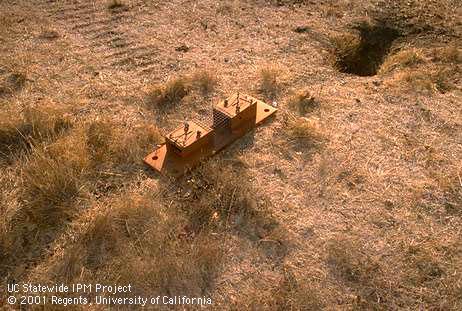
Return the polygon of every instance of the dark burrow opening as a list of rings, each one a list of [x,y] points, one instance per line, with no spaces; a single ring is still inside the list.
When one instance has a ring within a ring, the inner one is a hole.
[[[395,29],[388,27],[382,23],[372,24],[363,22],[353,27],[355,32],[340,36],[333,39],[335,62],[335,67],[341,72],[353,74],[361,76],[372,76],[376,74],[389,51],[393,43],[401,34]]]

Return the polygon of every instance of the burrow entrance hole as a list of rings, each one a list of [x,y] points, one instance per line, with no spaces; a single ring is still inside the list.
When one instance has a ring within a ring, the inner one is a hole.
[[[382,24],[377,24],[361,23],[352,28],[356,31],[336,37],[333,40],[335,59],[335,67],[341,72],[353,74],[360,76],[372,76],[376,74],[388,53],[393,43],[400,35],[397,30],[386,26]]]

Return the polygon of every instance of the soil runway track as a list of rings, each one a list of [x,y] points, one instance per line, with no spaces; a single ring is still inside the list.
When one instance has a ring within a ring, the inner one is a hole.
[[[39,6],[47,12],[46,16],[63,32],[67,35],[75,37],[76,49],[78,53],[94,54],[97,58],[100,58],[101,70],[120,70],[134,73],[138,75],[148,73],[158,66],[156,55],[158,51],[155,44],[150,43],[139,37],[135,30],[140,28],[140,21],[152,13],[141,3],[117,7],[110,9],[104,2],[96,3],[85,1],[44,1]]]

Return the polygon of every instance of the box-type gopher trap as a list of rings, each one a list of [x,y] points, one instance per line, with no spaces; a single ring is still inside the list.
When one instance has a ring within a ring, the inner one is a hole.
[[[211,118],[207,122],[193,121],[187,121],[181,126],[169,133],[165,138],[165,143],[157,146],[157,149],[145,157],[144,161],[151,167],[163,174],[175,176],[180,176],[189,169],[197,165],[201,160],[214,154],[248,132],[276,112],[277,109],[259,100],[248,95],[238,93],[230,97],[219,102],[213,109]]]

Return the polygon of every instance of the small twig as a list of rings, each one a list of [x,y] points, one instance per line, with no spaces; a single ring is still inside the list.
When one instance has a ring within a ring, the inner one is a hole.
[[[259,243],[266,242],[278,243],[276,244],[282,245],[282,242],[278,240],[266,239],[261,239],[257,242]]]
[[[137,109],[139,114],[145,118],[146,117],[144,113],[143,113],[139,107],[138,105]]]
[[[322,89],[323,91],[324,84],[322,84],[320,89],[318,89],[318,93],[317,98],[319,99],[321,95]]]
[[[106,171],[101,171],[101,173],[106,175],[115,176],[123,177],[124,175],[116,173],[114,173]]]
[[[228,211],[227,224],[229,224],[230,214],[231,216],[231,210],[235,195],[236,189],[237,188],[234,188],[230,201]]]
[[[131,234],[128,224],[127,220],[125,220],[125,227],[128,235],[131,236]]]

